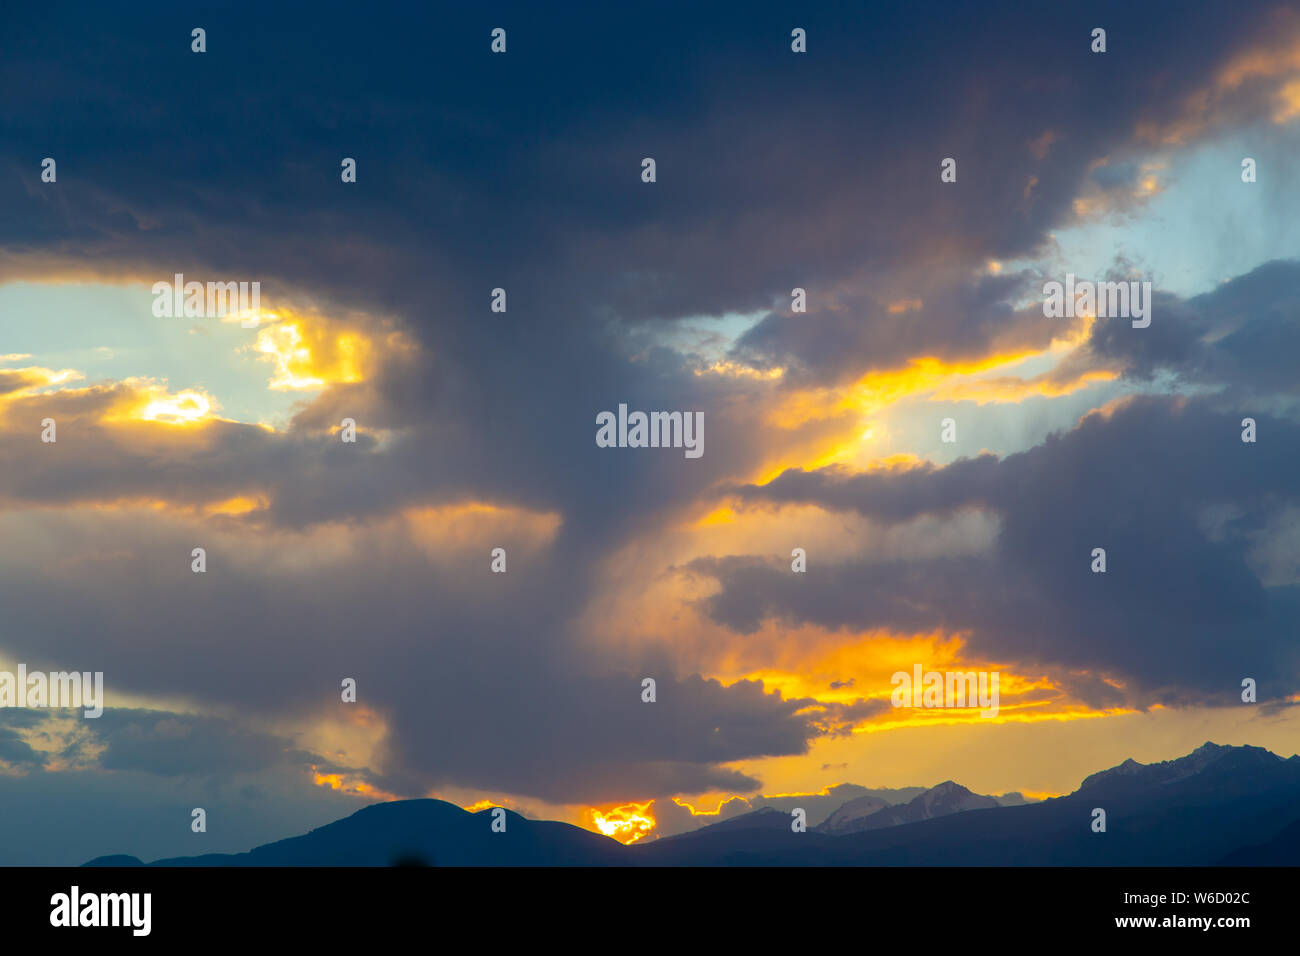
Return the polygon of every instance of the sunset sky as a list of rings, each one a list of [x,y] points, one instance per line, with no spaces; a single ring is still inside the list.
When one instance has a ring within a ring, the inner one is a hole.
[[[430,796],[649,839],[791,794],[957,782],[980,793],[1060,794],[1122,760],[1165,761],[1208,741],[1300,751],[1300,13],[1272,4],[932,5],[664,5],[551,16],[537,4],[457,11],[324,5],[309,17],[257,7],[141,5],[75,12],[56,3],[14,6],[0,39],[0,669],[104,671],[107,710],[96,720],[71,710],[0,709],[0,863],[78,863],[104,853],[162,856],[233,851],[303,832],[377,800]],[[1044,317],[1043,285],[1066,277],[1151,281],[1152,320]],[[596,447],[596,415],[619,407],[704,413],[704,451]],[[924,670],[999,672],[1000,711],[893,708],[891,674]],[[262,319],[155,317],[151,287],[179,273],[188,280],[261,282]],[[207,833],[190,832],[191,808],[207,809]],[[507,53],[490,52],[492,28],[507,30]],[[1092,28],[1107,29],[1107,52],[1090,52]],[[492,549],[507,550],[508,572],[491,573]],[[1107,549],[1107,573],[1089,571],[1095,547]],[[1240,701],[1245,677],[1258,681],[1258,703]],[[807,53],[791,52],[794,27],[807,30]],[[191,52],[192,28],[205,28],[207,52]],[[340,441],[342,419],[356,420],[356,444]]]

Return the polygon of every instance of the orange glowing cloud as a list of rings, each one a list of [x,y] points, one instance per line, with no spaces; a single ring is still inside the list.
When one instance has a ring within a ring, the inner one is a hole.
[[[1117,380],[1119,372],[1094,368],[1065,379],[1049,374],[1029,379],[1007,377],[952,384],[936,389],[932,396],[937,401],[973,401],[981,405],[992,403],[1014,403],[1032,397],[1061,397],[1087,388],[1098,383]]]
[[[887,309],[890,314],[901,314],[910,311],[920,310],[923,306],[923,301],[920,299],[909,299],[889,303]]]
[[[313,783],[318,786],[345,793],[385,802],[401,799],[395,795],[383,791],[365,782],[360,775],[349,771],[321,772],[316,764],[311,766]]]
[[[411,540],[433,560],[449,560],[456,550],[465,547],[487,546],[488,542],[509,542],[515,547],[531,551],[544,547],[553,541],[562,524],[562,516],[556,511],[533,511],[525,508],[479,501],[470,501],[436,507],[415,507],[404,510],[400,517]]]
[[[841,389],[809,389],[796,393],[769,415],[769,424],[778,428],[795,428],[810,420],[844,412],[865,416],[878,413],[896,402],[925,394],[952,377],[976,375],[1016,365],[1044,353],[1038,349],[1026,349],[967,361],[946,361],[933,356],[923,356],[911,359],[905,367],[868,373],[852,385]]]
[[[880,631],[847,637],[825,631],[818,636],[766,646],[773,659],[771,667],[714,675],[727,684],[742,680],[762,680],[765,687],[779,690],[785,698],[812,698],[821,703],[850,703],[861,700],[889,701],[894,689],[892,675],[901,671],[910,675],[918,662],[927,670],[951,671],[998,670],[1000,693],[1009,700],[1004,709],[1024,697],[1023,705],[1045,706],[1056,693],[1056,686],[1048,679],[1010,673],[1004,665],[973,660],[965,653],[963,637],[938,633],[903,635]]]
[[[656,825],[656,821],[650,812],[653,800],[642,803],[630,803],[604,811],[597,808],[591,808],[588,813],[592,828],[625,844],[631,844],[641,839],[652,831]]]
[[[150,423],[158,425],[194,425],[220,420],[216,413],[220,403],[202,388],[192,388],[171,392],[164,380],[144,377],[128,377],[115,384],[74,387],[70,384],[84,380],[83,373],[71,369],[55,370],[33,367],[18,369],[0,369],[0,413],[7,413],[13,406],[39,404],[41,409],[57,416],[60,421],[70,418],[79,418],[107,425]]]
[[[268,385],[271,390],[302,390],[319,389],[331,384],[363,382],[373,351],[370,341],[360,333],[338,329],[335,323],[321,320],[313,321],[306,318],[281,312],[271,314],[271,321],[260,326],[253,350],[261,357],[273,363],[275,371]]]
[[[760,380],[777,380],[782,378],[787,370],[783,368],[775,368],[767,370],[760,370],[738,363],[730,361],[717,361],[708,366],[694,370],[696,376],[715,375],[732,378],[742,378]]]
[[[64,386],[71,382],[83,380],[85,375],[74,369],[55,370],[36,366],[11,369],[0,369],[0,411],[13,402],[40,394],[42,390]]]
[[[115,401],[100,418],[101,423],[146,422],[177,426],[202,424],[219,419],[214,413],[219,407],[217,400],[200,388],[185,389],[174,393],[169,391],[165,383],[153,379],[132,377],[123,380]]]
[[[833,464],[854,464],[862,467],[875,459],[863,444],[878,436],[872,422],[896,403],[925,396],[942,387],[950,387],[953,378],[977,376],[996,370],[1009,368],[1052,351],[1053,345],[1045,349],[1023,349],[965,361],[946,361],[934,356],[923,356],[912,359],[905,367],[868,373],[851,385],[839,388],[812,388],[791,392],[768,410],[765,423],[770,428],[797,434],[810,422],[834,420],[843,424],[820,437],[811,446],[806,440],[780,450],[774,459],[767,461],[751,479],[759,484],[767,483],[789,468],[815,469]]]
[[[907,635],[878,631],[848,636],[810,626],[792,629],[771,622],[715,658],[705,674],[728,686],[741,681],[761,681],[766,691],[779,693],[783,698],[811,701],[802,711],[828,734],[873,732],[912,726],[967,723],[986,724],[1073,720],[1134,712],[1129,708],[1094,709],[1070,698],[1058,680],[1047,675],[1018,673],[1005,664],[972,658],[966,651],[964,636],[938,633]],[[943,707],[892,706],[895,673],[913,674],[918,663],[925,672],[998,672],[998,704],[996,716],[982,716],[978,706],[957,706],[947,698]],[[876,701],[877,707],[846,717],[837,705],[859,706]],[[754,667],[756,659],[766,662]]]

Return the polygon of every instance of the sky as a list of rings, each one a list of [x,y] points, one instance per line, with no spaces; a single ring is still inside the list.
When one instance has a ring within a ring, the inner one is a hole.
[[[1176,758],[1206,741],[1300,750],[1300,375],[1300,186],[1291,174],[1300,140],[1300,10],[1284,4],[777,4],[578,7],[562,16],[530,4],[450,9],[324,4],[309,17],[256,5],[142,3],[111,10],[54,3],[9,10],[0,66],[0,669],[103,671],[107,710],[95,720],[67,708],[0,708],[0,864],[74,864],[108,852],[154,857],[241,850],[334,820],[376,800],[429,797],[567,821],[629,841],[670,834],[776,800],[831,806],[844,788],[961,784],[981,793],[1064,794],[1105,766]],[[703,452],[599,445],[597,415],[620,407],[703,416]],[[1044,283],[1085,280],[1151,282],[1150,326],[1107,315],[1046,316]],[[998,672],[1000,709],[894,707],[892,674]],[[154,284],[187,280],[260,283],[260,316],[158,316]]]

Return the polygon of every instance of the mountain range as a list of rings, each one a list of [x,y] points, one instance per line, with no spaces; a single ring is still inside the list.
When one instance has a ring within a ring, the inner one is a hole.
[[[790,813],[770,806],[683,834],[628,846],[569,824],[530,820],[507,810],[505,833],[492,832],[490,810],[472,813],[440,800],[406,800],[374,804],[332,824],[246,852],[157,860],[150,866],[538,866],[901,865],[1040,866],[1049,865],[1116,866],[1300,865],[1300,755],[1284,759],[1260,747],[1205,744],[1183,758],[1147,765],[1130,760],[1087,777],[1075,793],[1029,804],[1018,794],[984,797],[949,780],[893,805],[873,793],[850,800],[805,832],[792,832]],[[144,866],[132,856],[108,856],[91,861],[87,866]],[[1097,809],[1105,812],[1105,832],[1096,831]]]
[[[875,808],[871,798],[862,798],[845,804],[815,829],[820,832],[836,835],[843,835],[905,824],[935,818],[969,810],[997,807],[999,803],[995,798],[976,794],[952,781],[945,781],[903,804]]]

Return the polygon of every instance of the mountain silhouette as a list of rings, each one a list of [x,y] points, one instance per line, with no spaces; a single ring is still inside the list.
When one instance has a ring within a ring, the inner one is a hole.
[[[861,819],[876,813],[892,805],[873,795],[867,795],[847,802],[834,811],[820,824],[814,828],[819,832],[834,834],[849,832],[849,827]]]
[[[999,806],[1017,806],[1032,802],[1026,798],[1019,792],[1015,791],[999,795],[993,798]]]
[[[999,805],[995,798],[976,794],[950,780],[933,787],[904,804],[884,807],[870,813],[848,816],[839,815],[850,805],[843,807],[817,828],[819,832],[842,835],[926,820],[970,810],[995,807]]]
[[[688,840],[713,832],[732,833],[757,829],[778,831],[789,830],[792,817],[790,813],[769,806],[733,817],[726,820],[693,830],[663,838],[657,842]]]
[[[624,862],[625,848],[615,840],[565,823],[530,820],[506,810],[506,832],[492,832],[491,809],[473,813],[441,800],[419,799],[373,804],[343,819],[298,836],[257,847],[247,853],[217,854],[157,860],[152,866],[565,866],[614,865]],[[109,856],[90,861],[86,866],[142,865],[135,857]]]
[[[507,810],[506,833],[493,833],[489,809],[474,814],[439,800],[405,800],[373,805],[307,834],[261,846],[249,852],[159,860],[154,866],[706,866],[751,865],[1183,866],[1300,864],[1300,755],[1284,759],[1259,747],[1229,747],[1208,743],[1184,757],[1147,766],[1131,760],[1087,777],[1073,794],[1034,803],[1007,806],[948,781],[903,804],[863,812],[865,803],[840,818],[855,826],[879,816],[878,824],[840,835],[819,830],[793,833],[789,813],[769,807],[687,833],[628,846],[568,824],[528,820]],[[135,857],[111,856],[92,860],[87,866],[142,865]],[[1106,831],[1093,831],[1096,809],[1105,810]]]
[[[1300,819],[1300,755],[1285,760],[1261,748],[1205,745],[1183,758],[1147,766],[1130,761],[1091,776],[1071,795],[1026,805],[976,809],[837,837],[819,833],[799,834],[753,829],[741,834],[713,832],[689,843],[662,841],[632,848],[650,865],[777,865],[1158,866],[1215,865],[1239,848],[1269,846],[1286,826]],[[1107,832],[1092,831],[1093,809],[1106,810]],[[1283,839],[1275,845],[1283,863],[1300,864],[1300,857],[1286,855],[1288,846]]]

